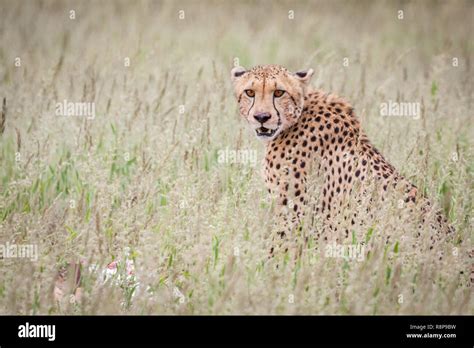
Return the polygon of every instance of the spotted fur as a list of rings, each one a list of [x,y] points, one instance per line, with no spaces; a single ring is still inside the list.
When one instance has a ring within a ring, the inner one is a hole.
[[[308,209],[308,204],[313,193],[308,191],[308,179],[311,172],[324,179],[314,212],[324,219],[324,225],[334,232],[339,231],[334,219],[343,212],[349,197],[361,201],[374,184],[383,200],[388,191],[399,191],[402,195],[405,203],[411,210],[416,203],[420,206],[425,217],[432,216],[431,226],[435,232],[431,237],[433,244],[454,231],[440,212],[433,212],[429,201],[418,192],[417,188],[405,178],[389,163],[369,140],[363,131],[351,105],[338,96],[314,89],[308,86],[313,70],[292,73],[279,65],[256,66],[250,70],[239,67],[233,69],[231,73],[240,113],[261,140],[265,140],[266,150],[263,172],[265,182],[269,191],[277,196],[277,227],[270,250],[272,256],[277,249],[288,249],[284,242],[295,232]],[[350,219],[351,224],[356,224],[357,212],[343,218]],[[284,91],[283,95],[276,97],[275,91]],[[346,238],[350,235],[347,227],[343,232]],[[263,123],[259,115],[266,115],[267,119]]]

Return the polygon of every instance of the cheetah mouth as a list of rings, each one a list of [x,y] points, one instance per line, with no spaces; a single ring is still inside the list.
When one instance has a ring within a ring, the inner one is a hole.
[[[256,129],[256,133],[258,137],[271,137],[275,134],[278,129],[278,128],[273,129],[269,129],[263,126]]]

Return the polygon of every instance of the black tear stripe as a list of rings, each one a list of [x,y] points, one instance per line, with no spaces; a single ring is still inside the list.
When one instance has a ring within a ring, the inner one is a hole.
[[[249,116],[250,112],[254,105],[255,101],[255,97],[253,98],[252,99],[252,104],[248,111],[247,116]]]
[[[278,117],[278,128],[281,124],[281,118],[280,113],[276,107],[275,102],[275,97],[273,97],[272,101],[273,105]]]
[[[239,95],[238,99],[238,103],[240,103],[242,96],[244,92],[243,92]]]
[[[287,94],[289,95],[291,100],[293,103],[295,107],[294,113],[295,111],[295,113],[293,117],[296,117],[296,111],[298,107],[296,102],[293,96],[289,93]]]
[[[289,93],[288,94],[290,97],[296,108],[297,104],[293,96]]]

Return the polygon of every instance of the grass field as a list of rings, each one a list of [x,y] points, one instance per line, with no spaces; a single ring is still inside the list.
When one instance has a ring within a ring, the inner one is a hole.
[[[38,249],[37,260],[5,256],[0,261],[0,314],[455,314],[474,314],[472,290],[467,284],[469,262],[466,251],[472,247],[474,146],[473,34],[474,3],[466,1],[369,1],[243,1],[238,4],[230,1],[0,1],[0,98],[5,100],[0,125],[0,239],[1,245],[31,245]],[[275,270],[274,261],[265,262],[274,203],[269,200],[259,171],[264,148],[239,118],[230,82],[230,70],[235,63],[248,67],[258,64],[277,63],[294,70],[312,67],[315,71],[312,85],[339,94],[352,103],[370,139],[392,164],[445,210],[456,230],[456,238],[437,247],[447,255],[440,263],[434,253],[411,252],[405,237],[413,233],[415,226],[392,205],[380,209],[375,223],[352,240],[364,238],[371,253],[361,261],[324,257],[324,244],[315,240],[297,263],[280,259],[284,266]],[[82,293],[74,302],[67,292],[60,302],[52,296],[58,269],[73,262],[83,262]],[[381,117],[379,105],[393,100],[419,103],[422,109],[421,118]],[[94,103],[95,117],[58,115],[57,104],[65,102]],[[225,150],[256,154],[256,161],[219,160]],[[111,261],[118,261],[117,273],[105,277],[103,271]],[[392,236],[389,245],[382,243],[387,233]],[[135,270],[128,275],[127,262]]]

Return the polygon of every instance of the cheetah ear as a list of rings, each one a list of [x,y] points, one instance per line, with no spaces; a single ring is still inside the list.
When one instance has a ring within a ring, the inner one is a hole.
[[[232,81],[234,81],[245,73],[247,72],[246,69],[240,66],[236,66],[238,67],[234,67],[231,71],[231,77]]]
[[[314,72],[314,70],[312,69],[307,69],[309,70],[305,70],[299,71],[294,74],[297,79],[306,84],[308,84]]]

